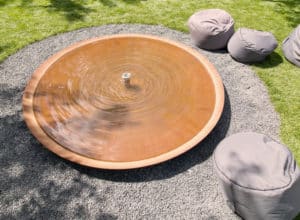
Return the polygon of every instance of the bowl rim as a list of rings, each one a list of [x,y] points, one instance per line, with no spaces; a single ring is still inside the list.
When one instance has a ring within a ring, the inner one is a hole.
[[[181,43],[175,41],[152,35],[136,34],[119,34],[115,35],[107,35],[77,42],[61,50],[44,61],[33,73],[23,93],[22,101],[23,117],[29,129],[42,145],[60,157],[85,166],[97,168],[115,170],[121,170],[139,168],[157,164],[174,158],[184,153],[194,147],[210,133],[216,125],[222,114],[224,105],[224,89],[221,77],[212,63],[209,62],[207,58],[202,55],[197,51]],[[192,138],[183,144],[172,150],[154,157],[141,160],[133,161],[121,162],[103,161],[87,157],[72,151],[62,146],[45,133],[43,129],[40,126],[35,116],[33,106],[34,93],[40,80],[51,65],[65,55],[80,47],[103,40],[114,39],[116,38],[141,38],[158,41],[161,43],[165,43],[170,44],[179,48],[190,54],[198,60],[203,66],[210,77],[214,87],[215,93],[215,106],[210,118],[203,128]]]

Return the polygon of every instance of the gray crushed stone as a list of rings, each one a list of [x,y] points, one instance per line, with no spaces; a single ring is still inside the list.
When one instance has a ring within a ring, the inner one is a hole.
[[[279,118],[270,102],[266,89],[262,82],[250,68],[233,60],[226,51],[221,51],[212,53],[195,48],[209,59],[217,68],[223,80],[226,90],[225,108],[221,119],[216,127],[208,137],[196,147],[184,154],[174,159],[155,166],[141,169],[125,171],[112,171],[93,169],[81,166],[62,159],[47,150],[31,135],[22,118],[21,100],[22,92],[33,71],[48,57],[69,45],[75,42],[93,37],[123,33],[138,33],[155,35],[174,40],[193,47],[189,35],[160,26],[140,25],[109,25],[82,29],[54,36],[28,46],[19,51],[0,64],[0,147],[0,219],[7,219],[160,219],[239,219],[227,207],[223,199],[213,168],[211,156],[216,145],[226,136],[243,131],[253,131],[266,134],[277,140],[279,131]]]

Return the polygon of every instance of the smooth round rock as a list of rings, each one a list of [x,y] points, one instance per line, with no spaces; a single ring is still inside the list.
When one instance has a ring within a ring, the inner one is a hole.
[[[272,33],[245,28],[239,28],[235,33],[230,39],[228,43],[228,51],[233,58],[238,61],[243,63],[247,63],[260,62],[262,61],[277,48],[278,44],[275,38]]]
[[[234,31],[234,21],[230,14],[223,10],[219,9],[207,9],[209,10],[204,10],[197,12],[190,17],[188,21],[188,25],[193,42],[198,46],[203,49],[212,50],[216,50],[225,48],[229,39],[233,35]]]
[[[300,67],[300,25],[297,25],[299,26],[295,29],[293,31],[283,42],[282,47],[283,52],[286,59],[295,65],[299,67]]]
[[[217,147],[214,153],[214,164],[227,200],[227,205],[245,219],[292,219],[300,210],[300,197],[298,196],[300,192],[300,172],[291,152],[284,146],[265,135],[251,132],[246,132],[233,135],[223,140]]]

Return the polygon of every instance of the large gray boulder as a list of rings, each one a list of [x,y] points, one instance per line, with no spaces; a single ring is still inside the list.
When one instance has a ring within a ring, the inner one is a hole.
[[[204,10],[197,12],[190,17],[188,21],[188,25],[192,41],[199,47],[203,49],[210,50],[215,50],[222,49],[226,48],[228,41],[234,32],[234,21],[232,17],[226,11],[219,9],[207,9],[209,10]]]
[[[255,30],[246,28],[239,28],[231,38],[228,43],[227,49],[231,56],[236,60],[243,63],[250,63],[259,62],[263,61],[266,57],[274,51],[278,45],[276,40],[272,33],[268,32]]]
[[[217,147],[213,155],[215,169],[220,181],[225,197],[227,203],[232,210],[245,219],[250,220],[289,220],[294,218],[300,210],[300,172],[291,152],[286,147],[264,135],[250,132],[234,134],[223,140]]]
[[[300,25],[297,25],[299,26],[295,29],[293,31],[287,38],[283,41],[282,48],[284,55],[288,61],[289,60],[292,63],[299,67],[300,67]]]

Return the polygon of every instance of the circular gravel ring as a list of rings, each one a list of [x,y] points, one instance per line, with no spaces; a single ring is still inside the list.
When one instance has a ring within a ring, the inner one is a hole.
[[[270,100],[266,89],[263,83],[249,66],[234,61],[226,51],[210,52],[201,50],[193,45],[188,34],[173,30],[162,26],[121,24],[123,25],[106,25],[98,27],[86,28],[53,36],[27,46],[0,63],[0,138],[1,154],[0,179],[1,197],[0,208],[2,216],[9,218],[20,218],[27,216],[35,218],[71,219],[82,218],[95,219],[99,218],[122,219],[134,219],[138,218],[151,219],[240,219],[231,212],[222,198],[217,178],[213,170],[212,152],[223,138],[239,132],[253,131],[267,135],[278,141],[280,120]],[[196,147],[175,159],[147,168],[125,171],[106,171],[78,166],[67,162],[42,147],[30,133],[22,118],[22,94],[26,85],[36,68],[45,60],[65,47],[82,40],[108,35],[133,33],[154,35],[177,41],[198,50],[201,54],[205,55],[216,68],[221,76],[225,89],[225,101],[224,110],[220,120],[211,133]]]

